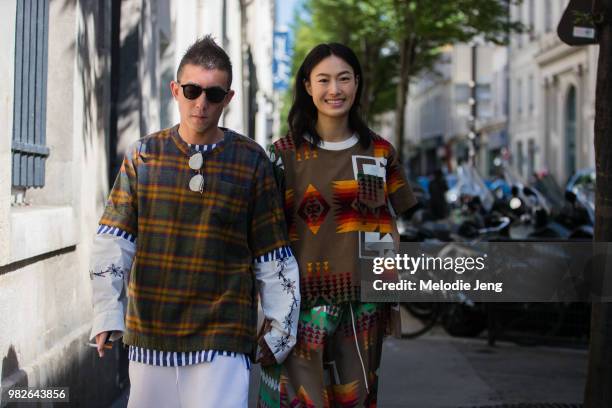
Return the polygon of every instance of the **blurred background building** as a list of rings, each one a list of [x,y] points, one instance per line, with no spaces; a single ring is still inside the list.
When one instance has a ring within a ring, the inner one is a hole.
[[[469,160],[471,140],[478,133],[479,154],[478,161],[483,169],[487,169],[489,157],[493,155],[505,141],[506,133],[506,119],[504,100],[506,93],[505,84],[506,48],[487,44],[481,45],[476,44],[457,44],[447,46],[434,71],[423,75],[411,86],[407,104],[405,133],[409,146],[407,159],[412,175],[431,174],[437,168],[444,167],[452,171],[459,163]]]
[[[274,0],[114,0],[103,2],[91,0],[9,0],[0,2],[0,54],[6,56],[0,63],[0,123],[3,129],[0,139],[0,325],[1,385],[3,392],[14,386],[69,386],[71,404],[85,406],[107,406],[127,383],[125,351],[117,347],[101,361],[92,348],[86,346],[91,325],[91,299],[88,269],[92,238],[110,188],[127,147],[138,138],[178,122],[178,113],[168,88],[185,49],[199,37],[211,33],[233,59],[235,97],[222,119],[222,124],[255,139],[264,146],[271,140],[277,107],[272,75],[275,8]]]
[[[595,90],[598,47],[571,47],[562,43],[555,31],[568,2],[564,0],[526,0],[520,5],[512,7],[510,15],[530,28],[528,33],[512,35],[509,49],[510,95],[510,114],[509,129],[513,164],[520,175],[527,179],[535,172],[549,171],[562,186],[576,170],[594,164],[594,120]]]
[[[485,178],[492,172],[495,157],[510,160],[517,172],[527,181],[537,172],[550,172],[560,185],[565,185],[569,177],[577,170],[594,164],[593,132],[597,47],[571,47],[562,43],[556,33],[557,26],[569,0],[526,0],[510,8],[510,19],[524,23],[527,29],[525,33],[511,35],[509,46],[497,46],[482,43],[449,45],[437,67],[437,73],[430,72],[419,77],[411,86],[407,104],[405,133],[408,141],[408,164],[413,175],[430,175],[434,168],[442,166],[452,172],[458,163],[469,158],[470,137],[475,138],[475,162]]]

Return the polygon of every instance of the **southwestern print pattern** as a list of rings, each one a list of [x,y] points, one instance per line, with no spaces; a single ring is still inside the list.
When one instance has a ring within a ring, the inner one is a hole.
[[[355,143],[350,142],[340,149],[312,145],[306,140],[297,148],[290,135],[275,142],[272,150],[276,168],[282,170],[282,179],[279,183],[284,188],[284,205],[291,243],[300,267],[301,275],[302,306],[306,307],[324,304],[360,300],[359,258],[374,256],[381,250],[385,252],[393,248],[394,216],[405,211],[416,203],[391,144],[378,136],[374,135],[370,147],[365,148],[354,139]]]
[[[336,206],[335,215],[338,233],[344,233],[358,231],[371,231],[391,232],[391,215],[388,208],[382,204],[374,207],[361,200],[359,196],[368,194],[361,191],[367,188],[361,186],[367,182],[360,183],[356,180],[345,180],[333,182],[334,203]],[[382,188],[379,194],[384,199],[384,188]],[[369,187],[371,191],[376,187]],[[379,181],[374,181],[375,185]]]
[[[330,209],[330,206],[324,198],[312,184],[309,185],[303,198],[297,213],[305,222],[312,233],[316,234]]]
[[[388,305],[365,303],[345,304],[341,305],[320,306],[301,311],[298,326],[298,342],[283,366],[276,365],[262,369],[262,380],[260,384],[258,407],[262,408],[351,407],[376,407],[378,378],[376,373],[380,363],[380,353],[388,311]],[[325,350],[332,346],[334,360],[325,360]],[[364,364],[363,369],[354,345],[357,340]],[[325,373],[322,378],[312,374],[321,372],[320,365],[322,360]],[[288,378],[289,370],[292,374],[292,383]],[[364,368],[367,376],[367,386],[365,383]],[[345,378],[345,383],[341,382],[340,377]]]

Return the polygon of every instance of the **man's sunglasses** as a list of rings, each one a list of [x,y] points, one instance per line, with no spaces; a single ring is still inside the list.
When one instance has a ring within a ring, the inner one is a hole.
[[[194,84],[182,84],[183,93],[186,98],[190,100],[196,99],[204,92],[208,101],[212,103],[218,103],[222,102],[225,97],[229,92],[220,87],[216,86],[204,88],[198,85]]]

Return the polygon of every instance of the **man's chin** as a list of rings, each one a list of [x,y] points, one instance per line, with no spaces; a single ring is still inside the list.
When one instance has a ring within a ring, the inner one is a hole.
[[[193,131],[197,133],[203,133],[210,129],[212,126],[207,122],[199,122],[193,123],[195,122],[191,121],[190,126]]]

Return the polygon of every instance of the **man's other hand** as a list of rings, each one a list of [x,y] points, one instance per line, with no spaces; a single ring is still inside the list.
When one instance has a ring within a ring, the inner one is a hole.
[[[262,367],[265,367],[277,364],[277,362],[274,355],[267,344],[265,340],[261,337],[259,342],[260,352],[257,359],[257,363],[261,364]]]
[[[96,335],[95,340],[96,340],[97,350],[100,358],[104,357],[104,351],[106,342],[110,335],[110,332],[106,331],[100,333]]]

